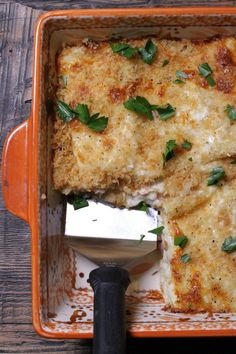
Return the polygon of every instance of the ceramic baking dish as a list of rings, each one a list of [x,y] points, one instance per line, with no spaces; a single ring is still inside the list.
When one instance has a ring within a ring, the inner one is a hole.
[[[32,236],[32,273],[33,323],[36,331],[41,335],[54,338],[92,338],[93,322],[92,314],[93,300],[92,292],[87,283],[88,274],[95,265],[72,250],[63,242],[64,224],[64,205],[62,196],[53,190],[51,179],[51,136],[53,116],[52,102],[55,98],[56,72],[55,67],[55,57],[63,42],[72,43],[78,38],[88,37],[96,40],[156,34],[161,38],[179,38],[204,39],[219,35],[225,36],[236,35],[236,8],[192,8],[166,9],[120,9],[52,11],[40,17],[36,26],[33,77],[33,100],[31,117],[13,130],[7,138],[4,146],[2,167],[3,177],[3,194],[7,208],[14,214],[25,220],[30,224]],[[127,293],[127,318],[128,332],[133,336],[139,337],[158,336],[205,336],[236,335],[236,314],[175,314],[164,311],[164,304],[159,292],[159,281],[158,277],[159,261],[155,254],[146,258],[144,263],[132,271],[132,283]]]

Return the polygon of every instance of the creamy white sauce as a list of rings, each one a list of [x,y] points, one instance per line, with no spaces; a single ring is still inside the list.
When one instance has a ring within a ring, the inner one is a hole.
[[[171,264],[171,260],[174,250],[173,240],[171,236],[170,235],[169,230],[168,230],[165,225],[165,228],[162,235],[162,240],[167,244],[167,248],[163,253],[163,257],[160,264],[160,271],[161,287],[165,301],[167,305],[172,305],[177,301],[177,297],[175,291],[174,283],[172,280]]]
[[[156,207],[160,206],[160,202],[157,194],[161,194],[164,190],[164,186],[163,182],[158,182],[148,186],[135,191],[130,195],[127,194],[126,202],[126,206],[129,208],[134,206],[138,204],[139,202],[143,201],[152,207]]]
[[[208,116],[208,109],[205,105],[205,107],[200,106],[200,107],[192,112],[191,111],[191,116],[194,120],[198,121],[201,121],[207,118]]]

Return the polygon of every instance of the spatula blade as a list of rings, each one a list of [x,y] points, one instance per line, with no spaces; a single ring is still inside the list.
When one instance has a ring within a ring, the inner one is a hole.
[[[77,251],[98,264],[107,263],[112,263],[120,265],[124,265],[133,260],[151,252],[157,247],[157,236],[149,231],[156,228],[158,224],[158,214],[156,210],[149,208],[148,213],[141,211],[116,208],[89,200],[89,206],[75,211],[72,205],[67,204],[65,234],[67,242]]]

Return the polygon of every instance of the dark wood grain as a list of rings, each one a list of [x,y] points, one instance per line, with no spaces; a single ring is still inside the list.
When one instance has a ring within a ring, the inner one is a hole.
[[[48,1],[4,1],[0,0],[0,129],[1,133],[0,150],[1,155],[5,137],[10,130],[29,116],[31,108],[33,31],[37,16],[44,10],[64,8],[125,7],[134,7],[204,5],[213,6],[236,6],[236,1],[204,0],[200,1],[192,0],[188,1],[178,0],[143,1],[139,0],[125,1],[116,0],[70,1],[58,1],[54,0]],[[9,214],[5,209],[2,197],[0,180],[0,353],[70,353],[91,354],[91,341],[66,341],[46,340],[38,336],[32,328],[31,303],[30,235],[29,226],[21,220]],[[140,340],[131,338],[128,342],[128,353],[146,353],[150,354],[159,353],[181,354],[190,353],[192,348],[204,353],[229,353],[231,346],[235,344],[235,339],[206,339],[202,340],[178,339],[173,340],[167,339]]]
[[[48,1],[48,0],[35,1],[25,0],[19,0],[16,2],[35,9],[45,10],[44,11],[56,9],[86,8],[113,8],[130,7],[128,8],[137,7],[170,7],[177,6],[175,7],[194,6],[218,6],[222,7],[227,6],[236,6],[236,0],[199,0],[191,0],[187,1],[179,0],[145,0],[147,1],[139,0],[134,0],[130,1],[124,0],[88,0],[90,1],[84,0],[77,1],[71,0],[63,0],[65,1],[52,0]],[[7,3],[14,2],[14,0],[0,0],[0,3]]]
[[[18,2],[36,9],[41,9],[46,10],[66,8],[100,8],[107,7],[111,8],[116,7],[120,8],[123,7],[153,7],[166,7],[181,6],[179,7],[188,6],[234,6],[236,3],[236,1],[203,0],[197,1],[199,0],[182,1],[184,0],[151,0],[147,1],[139,0],[132,1],[122,0],[111,0],[85,1],[87,0],[79,1],[75,1],[67,0],[63,1],[53,0],[48,1],[46,0],[37,1],[23,0],[18,1]]]
[[[65,353],[81,353],[86,354],[91,353],[91,344],[87,341],[50,341],[40,338],[34,331],[32,327],[31,300],[31,278],[30,255],[30,233],[28,225],[21,220],[9,214],[5,209],[0,191],[0,353]],[[0,128],[1,132],[0,153],[1,155],[5,137],[10,130],[29,116],[31,108],[32,76],[32,63],[33,31],[35,23],[40,11],[15,3],[6,1],[0,3],[0,80],[1,84],[0,97]]]

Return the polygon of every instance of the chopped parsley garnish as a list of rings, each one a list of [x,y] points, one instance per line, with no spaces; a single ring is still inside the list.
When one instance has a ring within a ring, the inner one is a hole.
[[[78,114],[79,115],[79,119],[82,123],[87,124],[88,124],[89,120],[90,120],[90,116],[88,108],[88,106],[84,104],[77,104],[76,108],[75,109],[75,110]]]
[[[200,65],[199,64],[198,70],[200,75],[204,77],[207,81],[209,85],[213,87],[216,84],[212,76],[213,71],[212,70],[208,63],[204,63]]]
[[[169,103],[164,106],[157,106],[156,110],[157,110],[159,117],[162,121],[165,121],[169,119],[175,115],[176,111],[177,110],[173,107],[172,107]]]
[[[187,254],[185,254],[180,257],[180,261],[183,263],[187,263],[191,261],[191,256]]]
[[[140,58],[146,63],[150,65],[154,60],[156,55],[157,49],[157,47],[151,39],[150,39],[146,42],[145,47],[138,48],[134,47],[132,47],[126,43],[110,43],[111,48],[114,53],[117,53],[129,59],[139,54]]]
[[[236,120],[236,109],[235,107],[228,104],[225,109],[225,111],[227,114],[230,120],[232,121]]]
[[[216,85],[215,81],[211,75],[210,74],[207,78],[206,76],[207,83],[208,81],[209,86],[214,87]]]
[[[176,246],[180,246],[178,247],[184,248],[188,241],[188,238],[185,236],[176,236],[174,239],[174,245]]]
[[[231,164],[236,164],[236,160],[234,160],[229,163]]]
[[[202,63],[204,64],[200,64],[198,68],[199,72],[202,76],[206,78],[207,77],[213,73],[212,69],[211,68],[208,63]]]
[[[176,72],[176,77],[179,79],[187,79],[188,78],[188,74],[185,73],[185,72],[178,70]]]
[[[177,84],[184,84],[185,82],[184,81],[180,79],[178,79],[174,80],[174,83]]]
[[[150,233],[152,233],[158,236],[160,236],[162,233],[164,229],[164,226],[159,226],[161,227],[158,227],[154,229],[147,231]]]
[[[187,149],[185,150],[190,150],[192,146],[192,143],[186,140],[183,140],[185,141],[181,144],[182,148]]]
[[[146,212],[147,213],[149,208],[147,204],[143,201],[141,201],[141,202],[136,205],[137,206],[132,207],[132,209]]]
[[[208,186],[214,185],[216,184],[225,177],[225,171],[223,167],[220,166],[218,167],[213,168],[213,169],[210,173],[207,183]]]
[[[162,154],[163,156],[164,163],[166,162],[175,156],[174,152],[174,148],[177,147],[176,140],[169,140],[166,144],[166,149],[164,153]]]
[[[135,111],[137,114],[146,116],[149,120],[153,120],[154,118],[152,111],[157,110],[158,106],[156,105],[151,105],[146,98],[145,98],[141,96],[136,96],[138,97],[130,98],[125,102],[124,103],[124,107],[128,109],[128,110]]]
[[[108,123],[108,118],[103,116],[98,118],[92,118],[93,117],[92,115],[91,119],[88,123],[87,126],[91,129],[96,132],[101,132],[107,127]]]
[[[57,113],[59,114],[60,118],[66,122],[68,122],[70,121],[76,117],[76,115],[72,108],[68,105],[62,101],[58,100],[60,101],[57,101]]]
[[[68,195],[67,200],[68,203],[73,205],[74,209],[75,210],[76,210],[89,206],[89,204],[87,200],[82,197],[78,195]]]
[[[227,253],[231,253],[235,251],[236,251],[236,237],[229,236],[231,237],[226,238],[223,243],[221,249],[223,251]]]
[[[130,44],[122,43],[110,43],[111,48],[114,53],[117,53],[129,59],[130,58],[134,57],[137,53],[138,52],[138,48],[134,48],[129,45]]]
[[[99,116],[99,113],[93,114],[91,117],[89,113],[88,106],[85,104],[77,104],[76,108],[72,109],[69,105],[61,101],[57,101],[57,113],[59,114],[60,118],[66,122],[68,122],[72,120],[73,119],[79,119],[82,123],[87,125],[90,129],[97,132],[101,132],[102,131],[107,127],[108,123],[108,118],[103,116]]]
[[[168,59],[165,59],[164,61],[163,59],[162,66],[163,67],[169,64],[169,60]]]
[[[149,120],[154,120],[153,111],[157,111],[160,119],[164,121],[168,120],[169,119],[175,115],[176,110],[169,104],[167,104],[163,106],[153,105],[149,103],[147,99],[141,96],[136,96],[138,97],[133,97],[129,98],[126,102],[123,103],[125,108],[136,112],[137,114],[146,116]]]
[[[187,159],[192,162],[194,160],[192,159],[194,158],[190,157]]]
[[[141,233],[139,243],[143,243],[142,242],[145,237],[145,236],[146,235],[142,234]]]
[[[146,43],[145,47],[143,48],[139,48],[138,51],[140,55],[142,60],[146,63],[150,65],[154,61],[157,50],[157,46],[153,43],[151,39],[149,39]]]

